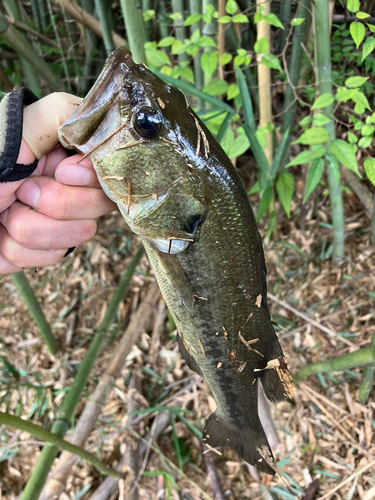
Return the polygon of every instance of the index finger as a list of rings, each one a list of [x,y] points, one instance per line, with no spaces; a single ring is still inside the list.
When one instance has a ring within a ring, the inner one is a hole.
[[[53,93],[34,103],[28,106],[24,109],[23,128],[23,139],[35,157],[39,159],[45,154],[55,148],[58,143],[58,129],[74,112],[82,99],[67,93],[60,92]]]

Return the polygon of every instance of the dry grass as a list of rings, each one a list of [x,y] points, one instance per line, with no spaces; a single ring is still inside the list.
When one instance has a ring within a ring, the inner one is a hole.
[[[102,218],[97,236],[57,266],[28,272],[28,276],[59,341],[60,350],[55,359],[48,353],[9,277],[0,280],[0,355],[23,373],[17,382],[4,367],[0,368],[0,408],[49,427],[66,389],[71,383],[119,279],[119,274],[125,269],[136,249],[139,241],[124,230],[124,224],[118,213]],[[273,318],[280,327],[279,335],[292,372],[309,363],[350,352],[356,348],[368,346],[374,329],[375,249],[369,245],[368,221],[352,196],[346,196],[347,232],[347,257],[343,265],[335,269],[322,257],[329,246],[330,231],[319,224],[330,221],[324,198],[314,213],[307,211],[305,230],[296,228],[296,221],[279,220],[280,240],[266,245],[270,292],[333,331],[331,336],[270,301]],[[364,494],[375,486],[374,391],[367,406],[359,404],[356,398],[362,369],[311,377],[300,384],[293,401],[271,407],[281,439],[276,454],[280,462],[280,474],[273,479],[262,478],[269,498],[303,498],[305,489],[315,479],[319,479],[319,488],[315,498],[368,499],[375,497]],[[127,430],[121,430],[128,418],[125,414],[129,407],[141,409],[166,404],[190,410],[185,418],[199,430],[214,403],[205,383],[191,372],[180,358],[163,302],[156,300],[148,327],[129,355],[86,446],[91,446],[106,464],[115,465],[126,448],[129,452],[136,441]],[[165,416],[162,430],[149,453],[139,442],[140,464],[147,474],[135,479],[142,499],[168,498],[165,488],[169,485],[172,498],[214,498],[202,453],[201,443],[191,430],[176,417],[173,425]],[[14,499],[20,494],[40,453],[41,445],[28,435],[11,429],[0,428],[1,455],[0,470],[2,499]],[[154,280],[147,261],[143,259],[134,276],[126,299],[120,308],[108,342],[96,363],[86,391],[76,413],[78,417],[103,372],[116,354],[116,347],[127,324],[138,308]],[[222,456],[212,455],[225,497],[229,499],[259,498],[262,491],[245,466],[229,451]],[[88,499],[104,479],[87,463],[76,462],[60,500],[77,497]],[[147,434],[155,419],[143,415],[133,418],[133,429],[142,436]],[[131,498],[125,491],[132,478],[128,475],[112,498]],[[177,472],[176,437],[182,454],[184,476]],[[136,375],[138,389],[129,389],[130,374]],[[169,478],[156,471],[168,472],[180,490],[178,494]]]

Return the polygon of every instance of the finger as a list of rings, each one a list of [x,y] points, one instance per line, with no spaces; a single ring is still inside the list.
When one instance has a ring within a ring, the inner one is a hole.
[[[0,221],[7,230],[9,234],[18,244],[29,249],[42,250],[57,250],[66,249],[80,244],[87,241],[93,237],[96,231],[96,221],[92,219],[58,221],[38,212],[19,202],[16,202],[6,211],[0,215]]]
[[[116,206],[104,193],[101,189],[82,187],[64,185],[51,178],[47,177],[29,177],[20,187],[16,194],[19,201],[30,206],[42,214],[56,220],[68,220],[93,219],[114,210]]]
[[[79,163],[78,162],[82,157],[82,155],[74,155],[61,161],[57,167],[55,173],[56,180],[61,183],[73,186],[85,186],[93,188],[100,188],[100,184],[94,169],[92,163],[88,158]]]
[[[73,113],[81,101],[78,97],[65,93],[60,92],[51,94],[36,102],[28,106],[24,109],[23,132],[23,139],[30,150],[25,149],[25,154],[30,154],[31,151],[34,157],[39,159],[45,154],[52,150],[58,143],[58,129]]]
[[[23,268],[38,267],[53,265],[60,261],[66,253],[66,249],[60,250],[33,250],[24,247],[15,241],[9,234],[4,227],[0,227],[0,253],[8,264],[8,268],[7,273],[13,272],[17,272]]]
[[[0,276],[10,274],[19,272],[23,269],[11,264],[0,252]],[[1,239],[0,241],[0,247],[1,245]]]

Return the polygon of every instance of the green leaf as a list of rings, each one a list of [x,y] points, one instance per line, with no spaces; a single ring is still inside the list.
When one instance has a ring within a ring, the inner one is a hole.
[[[194,14],[189,16],[188,16],[184,23],[184,27],[189,26],[201,20],[202,16],[201,14],[197,13]]]
[[[215,71],[217,67],[218,63],[218,54],[217,50],[212,52],[206,52],[202,53],[200,61],[201,61],[201,65],[202,69],[208,80]]]
[[[260,189],[259,184],[257,181],[253,186],[247,193],[249,195],[259,192],[260,192]]]
[[[357,12],[356,17],[359,19],[365,19],[372,16],[370,16],[370,15],[364,12]]]
[[[198,44],[198,46],[201,47],[217,47],[215,42],[211,37],[207,36],[203,36],[199,39]]]
[[[320,146],[320,147],[303,151],[300,153],[291,161],[286,165],[287,167],[297,165],[305,164],[310,162],[315,159],[321,158],[325,153],[326,151],[326,147],[324,146]]]
[[[366,148],[370,146],[372,142],[372,136],[365,136],[361,138],[358,143],[358,146],[362,148]]]
[[[269,45],[268,41],[266,37],[262,37],[262,38],[256,41],[254,45],[254,51],[258,54],[263,54],[269,52]]]
[[[304,129],[310,126],[311,125],[313,120],[311,116],[309,115],[308,115],[304,117],[304,118],[299,121],[299,125]]]
[[[335,99],[339,102],[346,102],[354,97],[354,95],[358,93],[360,91],[356,88],[354,88],[348,89],[344,87],[338,87],[337,91],[335,95]]]
[[[352,99],[356,104],[360,104],[364,109],[368,109],[369,111],[371,109],[368,102],[367,98],[364,94],[364,93],[358,90],[358,91],[352,98]]]
[[[235,23],[249,23],[249,21],[246,15],[242,14],[238,14],[234,16],[233,15],[232,22]]]
[[[375,127],[373,125],[365,124],[362,129],[361,132],[363,136],[372,136],[374,133]]]
[[[147,10],[143,12],[143,18],[144,22],[147,22],[155,18],[155,10]]]
[[[267,141],[266,136],[267,138],[267,130],[266,128],[262,126],[258,126],[256,130],[255,135],[261,147],[264,149],[267,147]]]
[[[226,93],[228,89],[228,83],[222,80],[216,80],[211,82],[210,82],[204,87],[203,92],[204,92],[212,96],[222,95],[222,94]]]
[[[353,150],[353,146],[349,144],[345,141],[338,139],[331,142],[330,147],[331,152],[342,165],[354,172],[359,176],[360,176],[358,169],[357,161]]]
[[[350,33],[356,45],[357,50],[365,37],[365,29],[364,25],[358,22],[355,21],[350,24]]]
[[[350,132],[348,132],[348,138],[347,136],[348,141],[350,144],[354,144],[357,143],[358,139],[356,135]]]
[[[290,26],[298,26],[304,22],[305,20],[305,18],[294,18],[295,19],[292,19],[290,24],[292,25]]]
[[[178,13],[169,14],[169,17],[173,20],[182,20],[183,18],[181,13],[177,12]]]
[[[224,66],[229,63],[232,59],[232,55],[228,53],[223,53],[220,58],[220,62],[222,66]]]
[[[375,25],[368,23],[367,22],[367,26],[372,33],[375,33]]]
[[[223,16],[218,19],[218,22],[223,24],[227,24],[231,22],[231,17],[229,16]]]
[[[237,84],[230,84],[228,88],[227,95],[227,99],[229,100],[233,99],[239,95],[240,93],[239,89]]]
[[[196,29],[195,29],[191,36],[190,41],[195,44],[197,44],[199,41],[201,37],[200,29],[198,28]]]
[[[351,88],[357,88],[362,86],[369,78],[369,77],[354,76],[346,79],[345,84],[346,87]]]
[[[347,8],[350,12],[354,13],[358,12],[360,7],[360,3],[359,0],[348,0],[347,3]]]
[[[294,179],[292,175],[288,172],[282,172],[279,177],[276,183],[276,190],[279,197],[281,203],[286,213],[288,218],[290,217],[291,202],[294,190]]]
[[[375,47],[375,38],[373,37],[368,37],[365,41],[365,42],[362,49],[362,61],[370,54],[372,53]]]
[[[317,109],[322,109],[330,105],[334,102],[334,97],[329,93],[324,93],[316,98],[311,108],[312,110]]]
[[[160,40],[160,41],[158,44],[159,47],[166,47],[170,46],[175,42],[175,38],[171,36],[169,36]]]
[[[366,175],[372,184],[375,186],[375,158],[367,158],[364,162],[363,164]]]
[[[295,144],[297,143],[305,145],[309,145],[320,144],[329,141],[329,135],[328,131],[324,128],[320,127],[314,127],[307,130],[296,140],[291,144]]]
[[[262,56],[262,60],[261,61],[265,66],[279,71],[282,72],[282,70],[279,59],[273,55],[268,53]]]
[[[284,29],[284,27],[281,22],[275,14],[271,13],[265,16],[264,15],[264,19],[267,23],[268,24],[279,28]]]
[[[227,0],[225,8],[226,12],[230,15],[232,15],[236,13],[238,6],[237,8],[237,4],[235,0]]]
[[[313,124],[318,127],[321,127],[327,124],[332,122],[332,119],[322,113],[316,113],[313,117]]]
[[[250,56],[246,55],[239,55],[235,56],[233,64],[235,65],[233,66],[240,66],[245,65],[245,66],[249,65],[251,60]]]
[[[258,222],[264,213],[265,213],[269,206],[271,202],[273,193],[273,189],[272,186],[267,186],[264,191],[261,198],[259,203],[257,215],[256,220]]]
[[[180,74],[182,78],[183,78],[193,85],[194,85],[195,81],[194,78],[194,74],[191,68],[187,67],[180,69]]]
[[[146,47],[145,52],[147,64],[148,66],[159,67],[166,65],[170,66],[172,64],[171,63],[167,54],[160,50],[154,50],[156,49],[148,50]]]
[[[316,159],[312,161],[308,171],[306,182],[305,192],[303,200],[303,205],[309,196],[314,190],[321,180],[324,168],[324,161],[321,159]]]

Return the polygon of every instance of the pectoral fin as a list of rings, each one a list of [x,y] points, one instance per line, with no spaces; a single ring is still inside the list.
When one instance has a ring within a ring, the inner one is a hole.
[[[163,272],[170,285],[182,298],[186,306],[189,310],[193,310],[194,300],[194,291],[191,283],[180,263],[174,255],[162,252],[155,248],[153,248],[159,264],[163,270]]]

